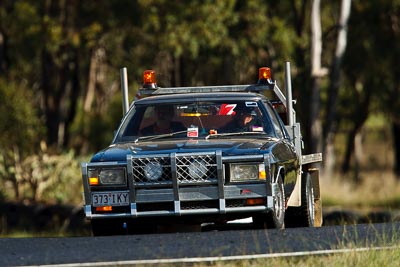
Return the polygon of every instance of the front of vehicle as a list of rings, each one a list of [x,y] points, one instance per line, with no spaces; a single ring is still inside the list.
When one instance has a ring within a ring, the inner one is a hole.
[[[130,222],[145,219],[149,222],[193,222],[215,222],[269,213],[272,211],[274,227],[282,228],[286,197],[291,193],[285,191],[283,184],[294,180],[298,166],[296,154],[282,126],[272,116],[270,103],[260,95],[251,93],[205,93],[159,96],[149,97],[135,102],[121,124],[111,145],[106,149],[94,155],[90,163],[83,163],[82,167],[85,193],[85,215],[94,222],[99,222],[103,219],[114,219],[120,225],[126,227]]]

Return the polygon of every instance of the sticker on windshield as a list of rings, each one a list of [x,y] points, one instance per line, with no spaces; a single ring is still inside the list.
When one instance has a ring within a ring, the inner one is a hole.
[[[245,106],[248,107],[257,107],[257,102],[245,102]]]
[[[263,132],[263,127],[261,126],[252,126],[251,129],[253,132]]]
[[[187,137],[198,137],[198,127],[189,127],[187,131]]]
[[[237,113],[233,110],[236,108],[237,104],[222,104],[219,111],[218,115],[220,115],[227,116],[234,115]]]

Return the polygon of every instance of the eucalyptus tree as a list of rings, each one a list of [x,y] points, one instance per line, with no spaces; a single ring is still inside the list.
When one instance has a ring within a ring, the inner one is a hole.
[[[35,153],[41,139],[44,138],[44,130],[40,116],[39,110],[35,107],[34,99],[38,99],[35,95],[35,85],[31,86],[29,80],[33,77],[32,72],[37,62],[37,58],[34,53],[34,44],[29,41],[36,40],[37,35],[34,28],[29,23],[28,16],[31,22],[38,18],[36,11],[31,5],[23,2],[4,1],[0,3],[0,148],[0,182],[4,185],[11,183],[11,192],[17,199],[20,197],[19,184],[22,178],[18,170],[22,159],[27,156]],[[4,186],[0,191],[7,189]],[[4,194],[10,194],[10,192],[4,192]]]
[[[193,0],[180,2],[172,1],[140,1],[142,13],[143,29],[141,40],[146,47],[147,66],[156,68],[163,74],[161,82],[166,85],[179,86],[191,84],[202,83],[203,76],[201,72],[208,68],[208,74],[212,74],[213,65],[209,63],[214,63],[216,59],[215,51],[222,47],[231,47],[233,40],[229,38],[229,27],[238,22],[238,16],[233,11],[236,1],[232,0],[226,1],[208,1]]]
[[[371,80],[375,83],[368,82],[367,85],[371,86],[374,93],[379,98],[379,104],[378,108],[384,112],[390,119],[393,139],[394,161],[395,174],[400,177],[400,107],[400,72],[399,68],[400,62],[400,0],[385,0],[383,1],[376,1],[359,4],[359,10],[365,15],[369,16],[371,22],[366,30],[367,40],[369,40],[368,51],[370,48],[371,60],[365,61],[369,63],[364,65],[365,71],[370,74],[369,80]]]
[[[333,169],[335,162],[333,158],[334,156],[334,150],[335,136],[337,132],[337,121],[336,117],[338,108],[339,88],[344,86],[341,82],[342,62],[347,48],[348,30],[348,23],[351,11],[351,0],[342,0],[340,7],[340,15],[337,24],[337,32],[336,43],[331,65],[331,69],[329,87],[327,100],[325,122],[323,134],[323,151],[325,155],[325,170],[328,175],[332,174]]]
[[[342,172],[348,172],[354,165],[357,172],[360,159],[354,153],[356,136],[361,134],[362,129],[367,119],[371,113],[384,112],[392,125],[395,159],[395,172],[400,175],[400,144],[398,139],[399,133],[399,115],[400,106],[399,95],[400,91],[399,82],[400,74],[398,68],[400,57],[400,2],[396,0],[387,0],[385,1],[355,1],[349,24],[349,42],[344,62],[345,86],[341,94],[341,99],[339,103],[341,107],[342,120],[347,126],[349,134],[347,140],[345,156],[342,167]],[[359,179],[356,172],[355,179]]]

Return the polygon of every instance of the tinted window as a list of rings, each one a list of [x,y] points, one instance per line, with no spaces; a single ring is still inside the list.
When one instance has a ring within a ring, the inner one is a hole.
[[[284,138],[284,134],[281,127],[281,124],[277,115],[269,104],[265,104],[266,108],[271,118],[274,130],[275,130],[276,134],[279,138]]]
[[[174,137],[201,137],[206,136],[212,133],[223,133],[252,132],[271,135],[273,131],[267,115],[263,114],[259,107],[259,103],[255,101],[208,101],[206,102],[197,102],[143,105],[137,105],[124,121],[118,134],[117,141],[128,141],[143,136],[156,135],[181,131],[186,132],[182,135],[174,135]]]

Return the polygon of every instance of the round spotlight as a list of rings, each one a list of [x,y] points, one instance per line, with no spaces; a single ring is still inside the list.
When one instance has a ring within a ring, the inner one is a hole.
[[[195,162],[191,162],[188,167],[189,174],[192,178],[196,179],[200,179],[206,176],[207,172],[207,168],[206,163],[205,161],[193,161]]]
[[[144,173],[146,177],[149,181],[156,181],[161,177],[162,173],[162,165],[158,162],[149,162],[144,168]]]

